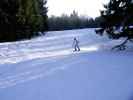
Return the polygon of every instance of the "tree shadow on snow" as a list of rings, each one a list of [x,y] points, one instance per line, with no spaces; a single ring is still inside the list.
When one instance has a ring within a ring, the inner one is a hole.
[[[133,100],[133,93],[130,98],[129,99],[129,100]]]

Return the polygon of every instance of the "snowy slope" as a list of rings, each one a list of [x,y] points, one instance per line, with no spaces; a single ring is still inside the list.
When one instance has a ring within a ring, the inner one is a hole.
[[[133,55],[133,51],[131,46],[125,51],[118,52],[109,50],[113,45],[117,44],[122,41],[111,41],[104,37],[100,37],[95,34],[93,29],[84,29],[80,30],[60,31],[49,32],[44,36],[30,40],[11,43],[1,43],[0,46],[0,100],[133,100],[133,59],[132,61]],[[72,42],[74,37],[77,37],[80,41],[81,52],[73,53],[72,50]]]

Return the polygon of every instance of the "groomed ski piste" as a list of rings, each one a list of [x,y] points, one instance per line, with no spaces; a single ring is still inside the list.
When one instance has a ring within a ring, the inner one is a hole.
[[[82,29],[80,30],[56,31],[51,32],[47,32],[45,36],[43,36],[29,40],[16,42],[0,43],[0,100],[133,100],[133,48],[132,44],[128,43],[128,48],[124,51],[111,50],[112,47],[122,42],[124,40],[110,40],[105,36],[101,37],[94,33],[94,29]],[[81,51],[79,52],[73,52],[72,43],[74,37],[78,38]]]

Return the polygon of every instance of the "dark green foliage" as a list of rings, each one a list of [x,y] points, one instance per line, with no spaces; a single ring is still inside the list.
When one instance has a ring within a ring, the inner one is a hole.
[[[60,17],[52,16],[48,18],[48,24],[49,30],[68,30],[73,29],[88,28],[92,28],[96,27],[94,20],[92,18],[88,18],[84,16],[79,16],[77,12],[73,11],[73,13],[69,16],[64,14],[61,16]]]
[[[33,36],[37,35],[38,30],[39,31],[46,30],[47,10],[46,6],[45,8],[46,2],[47,1],[39,0],[1,0],[0,3],[0,42],[9,41],[13,41],[26,38],[31,38]]]
[[[102,22],[103,22],[103,17],[99,16],[100,17],[96,17],[94,21],[95,21],[95,25],[97,26],[98,29],[100,27]]]
[[[133,1],[131,0],[110,0],[110,2],[106,5],[104,5],[105,9],[106,10],[101,11],[101,18],[103,19],[101,23],[100,22],[101,29],[97,30],[96,29],[96,33],[98,33],[102,35],[105,31],[109,37],[109,38],[114,39],[126,38],[126,42],[124,42],[124,46],[129,39],[131,41],[133,38],[133,26],[132,28],[133,22]]]
[[[48,8],[46,7],[47,1],[48,0],[39,0],[39,4],[40,14],[42,17],[41,24],[39,25],[41,25],[39,30],[42,32],[49,30],[48,29],[48,15],[47,17]]]
[[[13,27],[12,23],[15,24],[15,20],[16,16],[15,15],[17,11],[17,9],[16,11],[17,5],[15,5],[15,0],[8,0],[10,1],[6,0],[1,0],[0,3],[0,41],[3,37],[7,36],[5,37],[8,37],[8,35],[5,31],[5,30],[8,31],[12,32],[16,29],[14,28]]]

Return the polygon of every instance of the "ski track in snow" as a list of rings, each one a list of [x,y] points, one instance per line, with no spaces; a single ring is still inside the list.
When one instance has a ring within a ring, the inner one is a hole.
[[[64,66],[64,63],[68,63],[64,61],[64,62],[57,65],[56,62],[57,61],[52,61],[48,63],[47,62],[45,67],[43,64],[45,63],[34,65],[32,67],[31,63],[30,66],[21,66],[21,64],[16,65],[14,66],[18,66],[21,68],[18,70],[16,71],[18,72],[12,71],[8,69],[8,72],[6,71],[5,70],[6,74],[3,73],[3,75],[1,74],[2,79],[1,77],[0,82],[0,88],[4,88],[16,85],[20,83],[22,83],[32,80],[44,77],[48,75],[54,74],[55,72],[60,70],[64,70],[70,66],[75,63],[78,63],[76,62],[72,62],[67,65],[69,66]],[[47,67],[48,66],[50,67]]]

